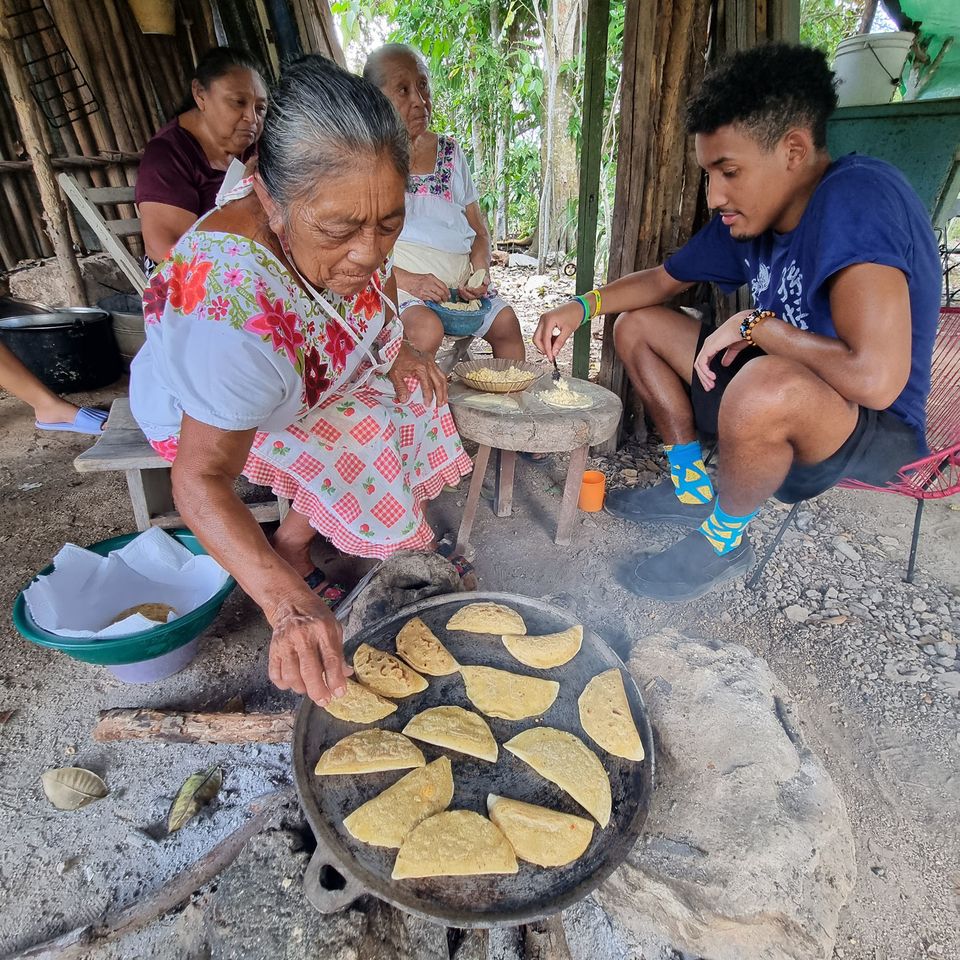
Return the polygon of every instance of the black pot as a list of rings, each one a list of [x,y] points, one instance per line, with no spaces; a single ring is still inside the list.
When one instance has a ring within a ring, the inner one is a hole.
[[[0,318],[0,339],[34,375],[51,389],[60,392],[75,392],[99,388],[115,382],[122,374],[121,359],[112,328],[111,315],[105,311],[89,308],[63,308],[46,313],[30,314]]]

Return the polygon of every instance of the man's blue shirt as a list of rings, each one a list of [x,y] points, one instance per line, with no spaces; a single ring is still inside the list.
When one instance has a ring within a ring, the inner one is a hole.
[[[782,235],[769,231],[752,240],[737,241],[717,215],[665,264],[666,271],[677,280],[715,282],[728,293],[748,282],[757,308],[769,310],[800,329],[836,338],[829,302],[830,279],[852,264],[875,263],[897,268],[904,273],[908,284],[912,332],[911,367],[908,382],[889,410],[916,430],[924,449],[926,399],[929,391],[932,352],[941,301],[942,267],[928,212],[902,174],[892,165],[871,157],[851,154],[832,162],[817,186],[795,229]]]

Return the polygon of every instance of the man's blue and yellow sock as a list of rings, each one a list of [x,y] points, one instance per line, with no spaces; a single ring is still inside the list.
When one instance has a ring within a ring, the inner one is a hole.
[[[671,467],[671,477],[677,498],[684,504],[705,504],[714,498],[713,487],[702,459],[701,445],[697,440],[686,444],[678,445],[666,445],[664,449]]]
[[[756,515],[758,510],[742,517],[734,517],[724,512],[717,502],[712,513],[698,529],[713,547],[717,554],[722,556],[736,548],[741,542],[747,525]]]

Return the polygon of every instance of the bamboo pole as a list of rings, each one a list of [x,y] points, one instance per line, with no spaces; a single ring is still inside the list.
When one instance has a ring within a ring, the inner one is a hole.
[[[94,91],[101,109],[89,114],[86,118],[93,134],[95,147],[90,153],[95,153],[102,149],[117,149],[121,144],[132,149],[132,141],[126,133],[119,138],[113,120],[117,119],[117,125],[125,129],[123,113],[110,82],[105,89],[98,81],[98,73],[95,63],[99,58],[91,55],[87,39],[81,26],[76,5],[64,0],[50,0],[54,14],[54,19],[64,41],[76,61],[90,88]],[[114,168],[104,168],[102,174],[108,186],[126,186],[126,178]],[[86,20],[88,24],[92,18],[88,7]],[[113,216],[118,219],[121,215],[118,210]]]
[[[24,77],[17,45],[9,36],[5,23],[0,22],[0,58],[13,106],[17,116],[26,149],[32,160],[42,203],[47,233],[53,246],[62,274],[67,302],[77,305],[86,305],[86,297],[79,266],[71,240],[62,198],[57,188],[49,156],[44,146],[40,119],[37,108],[30,97]],[[9,0],[0,0],[0,13],[6,19],[12,12]]]
[[[21,258],[42,256],[49,251],[52,255],[52,248],[46,235],[37,196],[27,183],[18,178],[13,180],[3,180],[3,191],[9,207],[10,216],[3,221],[7,225],[14,225],[21,240]],[[14,140],[18,127],[13,106],[5,96],[0,98],[0,133],[5,153],[16,156],[17,150]],[[26,165],[32,170],[31,161],[25,161]],[[7,264],[12,268],[17,261]]]
[[[141,121],[136,134],[137,146],[142,148],[150,138],[162,125],[155,100],[146,94],[142,83],[143,75],[141,70],[133,68],[131,36],[122,29],[120,14],[117,8],[116,0],[104,0],[104,5],[110,24],[110,32],[114,40],[121,69],[127,80],[129,89],[135,94],[134,104],[128,103],[128,108],[133,107]]]

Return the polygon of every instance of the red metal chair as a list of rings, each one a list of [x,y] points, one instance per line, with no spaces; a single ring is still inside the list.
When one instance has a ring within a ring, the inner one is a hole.
[[[930,455],[902,467],[895,479],[882,486],[875,486],[852,480],[843,480],[836,486],[847,489],[870,490],[910,497],[917,501],[906,581],[913,582],[923,505],[926,500],[946,498],[960,492],[960,307],[942,307],[940,315],[932,361],[931,388],[927,403],[927,445],[931,451]],[[795,503],[747,584],[752,587],[761,574],[801,504]]]

